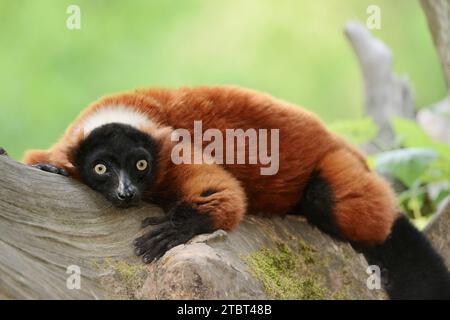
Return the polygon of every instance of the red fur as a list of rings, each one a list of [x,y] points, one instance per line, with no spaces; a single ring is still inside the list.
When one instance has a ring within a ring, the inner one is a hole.
[[[390,233],[390,227],[393,223],[397,215],[395,207],[395,200],[394,195],[387,183],[373,172],[372,172],[349,150],[343,148],[330,152],[318,163],[318,168],[323,176],[331,185],[333,189],[335,200],[335,213],[338,226],[348,240],[373,244],[383,242]]]
[[[383,180],[368,169],[363,155],[341,139],[328,132],[316,116],[300,108],[262,93],[235,87],[221,86],[172,89],[141,89],[130,92],[105,97],[89,106],[67,130],[59,142],[47,151],[31,151],[26,154],[24,162],[29,164],[47,162],[64,168],[77,178],[73,162],[73,152],[85,134],[79,130],[79,123],[97,109],[109,105],[125,105],[147,114],[154,124],[140,129],[159,139],[161,147],[159,176],[153,189],[149,191],[149,197],[154,193],[179,194],[181,199],[195,204],[200,211],[210,215],[213,219],[217,228],[231,229],[237,225],[246,211],[280,215],[289,212],[299,200],[306,182],[313,170],[319,169],[331,185],[335,195],[335,213],[339,228],[349,240],[373,244],[383,242],[389,233],[396,214],[392,189]],[[260,165],[174,165],[170,159],[171,142],[169,138],[172,128],[185,128],[193,132],[194,120],[202,120],[203,129],[216,128],[224,132],[226,128],[257,129],[280,129],[279,171],[275,176],[260,175]],[[206,188],[219,191],[207,197],[199,197]]]

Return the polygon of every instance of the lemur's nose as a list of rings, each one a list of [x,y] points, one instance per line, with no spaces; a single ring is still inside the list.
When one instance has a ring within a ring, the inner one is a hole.
[[[135,197],[136,193],[136,188],[133,186],[131,185],[126,187],[122,190],[118,191],[117,195],[120,200],[128,201],[133,199]]]
[[[120,171],[118,178],[117,198],[122,201],[129,201],[133,199],[136,195],[137,191],[137,189],[133,184],[130,179],[127,173],[123,171]]]

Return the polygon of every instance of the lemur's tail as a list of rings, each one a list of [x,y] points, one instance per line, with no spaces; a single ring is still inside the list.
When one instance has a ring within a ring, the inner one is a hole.
[[[353,246],[364,254],[371,265],[378,265],[381,270],[381,279],[391,299],[450,299],[450,274],[442,259],[424,235],[409,222],[406,216],[398,215],[393,192],[385,181],[368,169],[364,162],[350,151],[341,148],[325,155],[320,161],[304,187],[303,192],[298,204],[292,212],[304,215],[310,223],[335,238],[351,242]]]
[[[450,299],[450,274],[445,265],[442,258],[437,253],[423,234],[411,224],[405,216],[401,216],[395,221],[390,235],[383,244],[362,250],[370,265],[378,265],[381,270],[381,280],[391,299]]]
[[[355,240],[350,241],[355,249],[363,253],[370,265],[379,265],[381,272],[381,280],[391,299],[450,299],[450,274],[441,258],[424,235],[409,222],[406,216],[400,215],[393,223],[389,229],[387,238],[381,244],[374,246]],[[364,172],[359,176],[354,175],[346,166],[337,168],[335,175],[342,180],[342,173],[350,177],[347,184],[340,182],[326,170],[313,172],[306,185],[299,205],[294,209],[292,213],[304,215],[309,222],[328,234],[340,240],[349,241],[348,237],[343,233],[337,222],[340,213],[345,219],[346,226],[351,230],[360,228],[366,233],[370,232],[382,218],[382,214],[377,214],[384,210],[381,206],[385,203],[378,198],[383,195],[384,185],[375,185],[379,188],[369,188],[364,184],[379,183],[371,176],[364,176]],[[346,191],[342,191],[348,184],[352,186]],[[338,161],[329,166],[334,169]],[[353,179],[355,183],[349,180]]]

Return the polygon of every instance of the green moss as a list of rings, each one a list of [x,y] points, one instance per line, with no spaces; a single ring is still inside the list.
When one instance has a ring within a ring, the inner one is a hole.
[[[112,278],[106,280],[105,285],[110,288],[110,298],[115,299],[131,299],[135,298],[136,290],[142,286],[147,275],[147,268],[145,265],[138,263],[131,263],[122,260],[116,261],[109,259],[105,259],[102,263],[97,266],[101,269],[113,271]]]
[[[317,250],[311,246],[306,245],[303,241],[299,241],[298,244],[298,246],[299,252],[301,256],[306,264],[311,264],[315,263],[315,259],[314,256],[317,252]]]
[[[346,290],[341,290],[336,292],[331,295],[331,299],[336,300],[349,300],[351,299],[351,295],[349,294],[348,289],[344,289]]]
[[[117,261],[115,262],[110,262],[110,265],[120,278],[127,283],[129,283],[133,284],[140,280],[140,275],[145,272],[146,269],[144,264],[131,264],[125,261]]]
[[[245,257],[245,259],[253,272],[262,283],[269,297],[276,299],[325,299],[331,296],[327,289],[323,288],[323,279],[317,274],[311,271],[311,266],[316,264],[316,249],[307,245],[303,242],[299,242],[293,250],[284,242],[278,241],[274,250],[264,248]]]
[[[351,299],[348,286],[352,283],[349,279],[349,271],[344,269],[341,275],[343,284],[339,290],[331,291],[325,287],[326,282],[323,275],[319,273],[330,264],[327,258],[322,256],[316,248],[302,241],[291,239],[289,245],[285,242],[279,240],[275,241],[276,245],[275,249],[270,249],[264,248],[243,258],[248,264],[252,272],[262,283],[269,298],[278,299]]]

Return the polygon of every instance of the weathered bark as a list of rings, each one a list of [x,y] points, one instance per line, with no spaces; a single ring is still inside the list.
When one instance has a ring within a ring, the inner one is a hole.
[[[450,0],[421,0],[421,4],[427,18],[428,23],[444,72],[449,90],[450,90]],[[434,140],[450,144],[450,135],[448,115],[450,114],[450,97],[447,97],[428,108],[423,109],[418,113],[417,118],[419,123]],[[447,198],[441,205],[438,213],[424,231],[427,232],[435,247],[445,259],[446,263],[450,266],[450,252],[449,248],[450,238],[450,198]]]
[[[18,298],[102,298],[107,294],[98,280],[102,273],[96,264],[103,262],[105,258],[129,260],[133,259],[131,242],[139,229],[140,221],[150,211],[145,209],[124,211],[117,211],[91,191],[71,179],[38,171],[24,166],[0,155],[0,292],[9,297]],[[79,265],[82,271],[82,286],[80,290],[70,290],[66,289],[67,269],[69,265]]]
[[[450,89],[450,0],[421,0],[422,7],[427,17],[429,27],[432,34],[434,43],[438,52],[449,89]]]
[[[448,87],[450,92],[450,0],[421,0],[422,7],[425,13],[433,40],[439,56],[447,82]],[[418,112],[417,118],[418,122],[431,137],[437,141],[450,144],[450,122],[449,118],[450,110],[450,97],[446,98],[431,106],[423,109]]]
[[[438,211],[431,222],[427,226],[424,230],[433,244],[436,249],[441,255],[444,259],[448,267],[450,267],[450,197],[449,197],[443,201]]]
[[[394,133],[391,126],[391,121],[392,117],[414,118],[414,109],[413,94],[406,76],[399,77],[394,74],[392,68],[392,54],[390,49],[380,40],[372,36],[363,24],[359,22],[348,22],[345,27],[345,33],[352,47],[359,62],[364,80],[365,108],[366,113],[372,118],[379,128],[377,139],[378,143],[383,143],[382,149],[389,148],[394,142]],[[373,144],[367,148],[369,152],[380,151]]]
[[[93,191],[71,179],[43,172],[27,167],[4,156],[0,156],[0,298],[94,299],[117,298],[237,298],[260,298],[273,297],[262,285],[260,275],[248,265],[248,256],[264,247],[275,248],[282,242],[293,248],[299,243],[308,248],[307,271],[317,276],[317,283],[325,289],[327,298],[340,297],[359,299],[371,299],[383,297],[383,291],[371,291],[366,288],[367,264],[362,256],[354,252],[348,244],[336,242],[298,217],[277,218],[273,219],[254,216],[247,217],[236,231],[227,234],[223,231],[197,237],[189,244],[173,248],[160,260],[147,266],[142,264],[133,254],[132,241],[140,232],[140,222],[144,217],[162,213],[158,208],[148,205],[136,209],[116,210]],[[81,270],[81,289],[67,289],[66,281],[69,276],[66,272],[69,265],[78,265]],[[448,228],[438,228],[432,232],[441,250],[449,250]],[[449,225],[449,212],[440,221]]]
[[[435,141],[443,143],[450,145],[450,96],[448,96],[440,101],[432,105],[422,109],[417,112],[417,122],[431,138]]]

